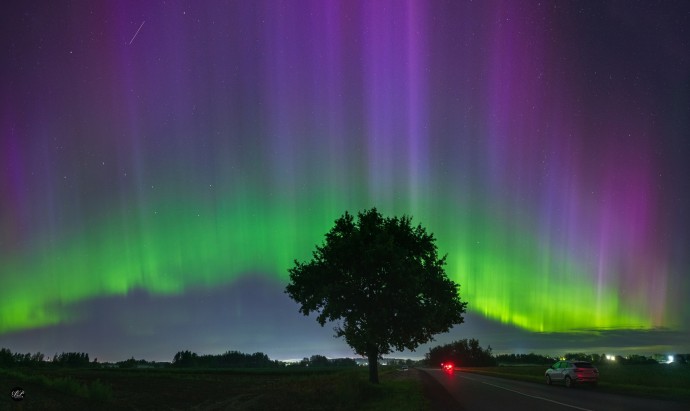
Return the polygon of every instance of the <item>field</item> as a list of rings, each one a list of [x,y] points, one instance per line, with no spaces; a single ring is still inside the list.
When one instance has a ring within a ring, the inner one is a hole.
[[[35,410],[88,409],[105,410],[125,409],[168,410],[312,410],[420,410],[428,407],[418,380],[408,376],[412,374],[383,366],[380,370],[381,385],[372,385],[367,380],[367,368],[339,370],[328,369],[194,370],[154,369],[131,370],[117,369],[0,369],[0,387],[8,392],[0,397],[0,409]],[[26,392],[24,401],[15,402],[10,399],[10,389],[17,385]]]
[[[416,370],[402,371],[386,366],[380,368],[381,385],[367,383],[367,368],[345,369],[67,369],[46,368],[0,369],[0,387],[7,392],[0,396],[0,410],[53,410],[76,409],[111,410],[129,409],[152,410],[332,410],[422,410],[430,408]],[[670,365],[603,365],[598,367],[601,374],[598,390],[608,392],[686,401],[690,401],[690,366]],[[546,366],[503,366],[499,367],[465,368],[461,370],[490,375],[541,383]],[[17,385],[26,392],[24,401],[15,402],[10,399],[10,390]]]
[[[690,366],[677,364],[667,365],[663,364],[631,365],[607,364],[605,365],[596,365],[600,372],[600,378],[597,390],[608,392],[675,400],[690,401]],[[548,366],[541,365],[539,366],[509,366],[474,368],[463,368],[464,371],[474,372],[489,375],[535,382],[544,383],[544,373]]]

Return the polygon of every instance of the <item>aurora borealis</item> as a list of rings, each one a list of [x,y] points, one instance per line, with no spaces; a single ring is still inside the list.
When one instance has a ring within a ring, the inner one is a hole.
[[[440,253],[448,253],[447,274],[459,283],[471,317],[446,338],[478,337],[498,350],[562,348],[564,339],[586,351],[592,347],[690,352],[689,306],[690,172],[690,8],[685,2],[457,1],[219,1],[15,2],[3,13],[0,133],[0,345],[16,351],[89,351],[93,357],[117,360],[133,356],[169,360],[181,348],[198,352],[261,351],[278,358],[352,353],[329,330],[302,316],[282,292],[293,259],[305,260],[339,215],[375,206],[385,215],[406,214],[435,234]]]

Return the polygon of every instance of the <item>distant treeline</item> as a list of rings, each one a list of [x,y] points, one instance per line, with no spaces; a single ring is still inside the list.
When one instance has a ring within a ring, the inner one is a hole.
[[[356,360],[350,358],[330,359],[322,355],[314,355],[309,358],[305,358],[299,362],[288,364],[275,360],[270,360],[268,356],[260,352],[252,354],[248,354],[235,351],[229,351],[223,354],[217,355],[199,355],[188,350],[176,353],[173,359],[172,367],[203,368],[254,368],[291,367],[342,367],[357,366]]]
[[[164,368],[168,367],[183,368],[266,368],[289,367],[346,367],[357,366],[356,360],[349,358],[329,359],[322,355],[314,355],[301,361],[288,364],[284,362],[270,359],[266,354],[259,352],[248,354],[235,351],[231,351],[218,355],[201,355],[187,350],[176,353],[171,363],[150,361],[132,358],[114,363],[98,363],[97,359],[90,361],[88,353],[68,352],[54,355],[52,359],[39,352],[33,354],[12,353],[8,348],[1,348],[0,353],[0,368],[25,367],[77,367],[81,368],[94,367],[119,368]]]
[[[559,360],[554,357],[537,354],[533,353],[528,354],[504,354],[496,355],[495,358],[499,365],[502,364],[532,364],[537,365],[546,364],[550,365]]]
[[[634,354],[626,356],[614,355],[616,356],[601,354],[571,353],[566,353],[563,357],[569,360],[573,360],[578,359],[590,361],[594,364],[602,364],[608,362],[613,362],[623,364],[658,364],[660,359],[666,360],[668,356],[659,355],[647,356]],[[674,358],[673,362],[675,363],[686,364],[690,358],[690,354],[678,354],[673,356]]]
[[[601,364],[613,362],[621,364],[656,364],[660,363],[654,358],[663,356],[646,356],[634,354],[625,357],[618,355],[614,356],[602,354],[589,354],[580,352],[578,353],[567,353],[561,357],[568,360],[583,360],[588,361],[594,364]],[[531,353],[529,354],[502,354],[495,357],[498,363],[507,365],[516,364],[551,364],[559,360],[559,358]],[[685,364],[690,357],[690,355],[684,354],[674,356],[674,363],[678,363]]]
[[[299,362],[291,364],[288,366],[299,367],[356,367],[357,363],[354,359],[348,358],[329,359],[322,355],[313,355],[309,358],[304,358]]]
[[[188,350],[176,353],[173,359],[172,367],[184,367],[188,368],[192,367],[211,368],[255,368],[278,367],[283,367],[284,363],[274,360],[270,360],[266,354],[259,352],[252,354],[247,354],[236,351],[229,351],[223,354],[217,355],[199,355]]]
[[[270,359],[266,354],[259,352],[252,354],[230,351],[217,355],[199,355],[188,350],[175,353],[172,363],[141,360],[132,358],[115,363],[99,363],[97,359],[90,360],[87,353],[71,352],[56,354],[51,358],[41,353],[12,353],[8,348],[0,348],[0,368],[25,367],[73,367],[164,368],[168,367],[183,368],[267,368],[290,367],[354,367],[358,365],[354,359],[348,358],[329,359],[322,355],[313,355],[298,362],[288,363]],[[507,354],[493,355],[491,346],[485,349],[481,347],[476,339],[464,339],[451,343],[431,348],[422,362],[427,366],[436,367],[442,363],[450,361],[459,366],[479,367],[484,366],[527,364],[538,365],[550,365],[562,358],[572,360],[585,360],[597,364],[614,362],[618,364],[655,364],[666,362],[667,356],[657,355],[652,356],[634,355],[623,357],[619,355],[591,354],[580,352],[567,353],[560,358],[533,353],[525,354]],[[689,364],[690,354],[675,354],[672,362],[676,364]],[[390,360],[385,360],[388,365],[414,365],[412,360]]]
[[[550,365],[561,359],[590,361],[594,364],[612,363],[636,365],[641,364],[656,364],[668,357],[657,355],[652,356],[630,355],[625,357],[618,355],[614,356],[602,354],[589,354],[581,352],[571,352],[559,357],[547,356],[533,353],[525,354],[508,354],[492,355],[491,345],[486,349],[481,348],[477,339],[464,339],[452,343],[431,348],[425,356],[425,362],[427,366],[436,367],[445,362],[452,362],[458,366],[478,367],[485,366],[526,364],[537,365]],[[673,358],[673,363],[686,364],[690,361],[690,354],[675,354]]]
[[[55,354],[51,361],[46,361],[46,356],[39,352],[33,354],[29,353],[24,354],[18,353],[12,353],[7,347],[0,349],[0,367],[8,368],[15,366],[41,366],[49,364],[56,366],[69,367],[83,367],[92,365],[97,363],[96,359],[92,364],[89,359],[89,355],[86,353],[68,352],[68,353]]]

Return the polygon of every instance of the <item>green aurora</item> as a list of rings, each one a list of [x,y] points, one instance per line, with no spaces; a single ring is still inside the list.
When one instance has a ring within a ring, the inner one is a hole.
[[[291,198],[236,201],[239,196],[233,196],[213,207],[190,203],[172,202],[122,213],[121,218],[110,219],[106,225],[77,232],[54,248],[47,247],[31,259],[13,258],[4,270],[13,274],[0,277],[2,289],[0,332],[28,329],[78,320],[80,314],[69,310],[69,304],[100,296],[125,295],[134,289],[143,289],[155,294],[172,295],[182,293],[190,287],[212,287],[252,273],[262,273],[287,281],[287,269],[295,259],[306,259],[315,245],[320,243],[336,218],[344,212],[335,206],[338,201],[330,201],[324,204],[290,204]],[[412,214],[414,223],[420,223],[436,236],[440,253],[448,253],[447,275],[461,285],[461,295],[471,310],[496,320],[532,331],[547,332],[581,329],[648,328],[654,325],[643,302],[627,303],[620,300],[616,288],[599,288],[590,280],[584,268],[558,250],[546,250],[524,230],[516,234],[517,227],[475,212],[441,209],[453,219]],[[578,302],[571,305],[554,304],[555,300],[566,298]],[[390,212],[403,214],[404,207],[393,207]],[[347,211],[354,212],[365,207],[353,207]]]

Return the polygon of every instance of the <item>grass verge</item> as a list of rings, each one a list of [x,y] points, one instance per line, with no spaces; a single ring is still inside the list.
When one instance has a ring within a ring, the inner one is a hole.
[[[0,369],[0,372],[4,377],[11,378],[15,381],[33,383],[51,389],[76,396],[100,402],[110,402],[113,398],[112,387],[104,383],[97,379],[88,383],[81,383],[70,377],[56,377],[52,378],[44,375],[28,375],[16,370],[10,370]]]
[[[422,384],[420,380],[415,378],[404,378],[408,376],[403,372],[397,371],[393,369],[384,369],[380,374],[380,384],[376,385],[366,382],[368,386],[364,393],[364,400],[360,408],[367,411],[390,410],[416,411],[428,409],[429,405],[427,399],[424,397]]]

